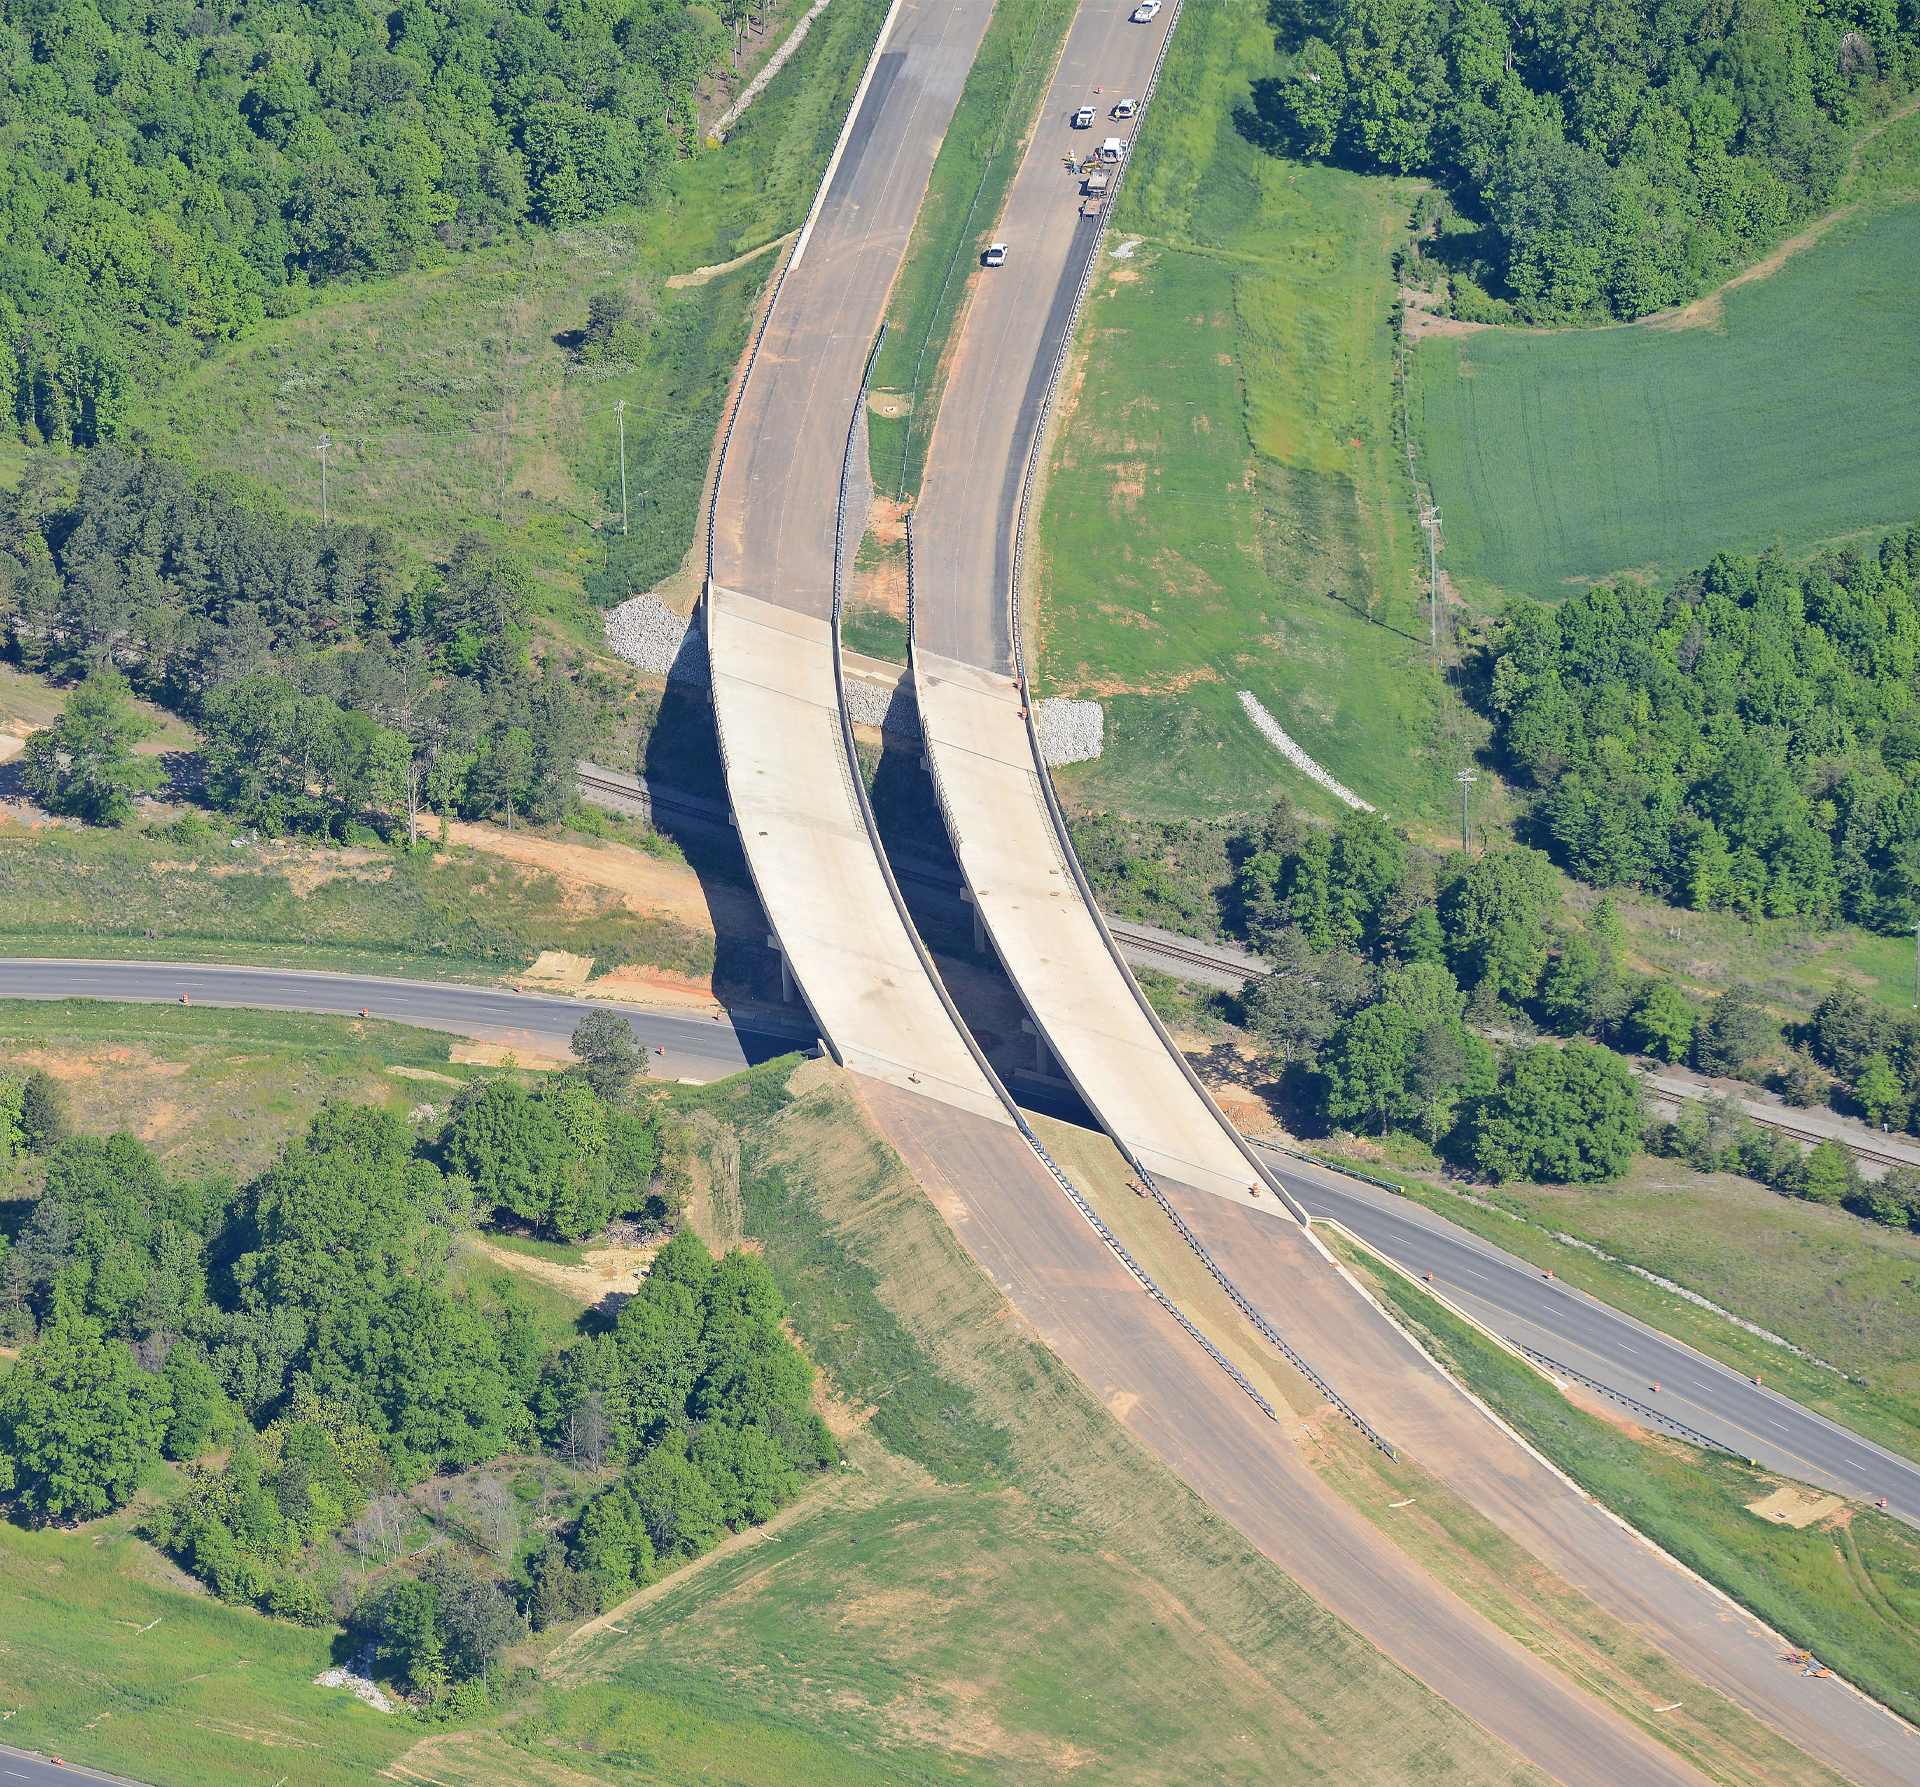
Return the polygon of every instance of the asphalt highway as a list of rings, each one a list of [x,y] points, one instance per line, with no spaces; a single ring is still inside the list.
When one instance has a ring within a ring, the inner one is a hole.
[[[58,1763],[37,1754],[0,1746],[0,1787],[53,1787],[57,1783],[87,1782],[108,1783],[112,1787],[140,1787],[139,1783],[128,1782],[128,1778],[101,1772],[75,1764]]]
[[[0,961],[0,997],[23,999],[89,998],[146,1003],[180,1003],[359,1016],[446,1031],[528,1052],[565,1056],[573,1030],[590,1010],[603,1009],[624,1017],[649,1052],[649,1071],[655,1078],[710,1080],[814,1042],[811,1032],[750,1028],[704,1014],[679,1014],[560,995],[362,975],[193,963],[15,959]]]
[[[1866,1500],[1887,1499],[1888,1511],[1920,1526],[1920,1468],[1687,1346],[1645,1325],[1394,1194],[1291,1162],[1275,1171],[1314,1217],[1336,1219],[1404,1268],[1420,1276],[1432,1272],[1434,1289],[1496,1333],[1551,1363],[1771,1469]]]

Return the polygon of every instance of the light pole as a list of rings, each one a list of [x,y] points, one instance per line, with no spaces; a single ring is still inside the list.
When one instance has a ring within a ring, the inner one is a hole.
[[[622,496],[622,536],[627,537],[628,526],[627,477],[624,444],[624,412],[626,405],[626,399],[621,399],[616,402],[616,411],[619,421],[620,457]]]
[[[1916,934],[1915,989],[1914,1009],[1920,1012],[1920,921],[1916,921]]]
[[[323,542],[328,531],[329,523],[327,477],[327,455],[330,449],[330,437],[324,430],[317,449],[320,456],[321,466],[323,510]]]
[[[1469,847],[1468,803],[1470,786],[1477,780],[1477,773],[1470,767],[1457,772],[1455,779],[1462,789],[1462,847],[1465,852]]]
[[[1440,510],[1435,506],[1423,510],[1420,524],[1428,534],[1430,561],[1430,627],[1432,649],[1437,672],[1439,667],[1437,631],[1438,590],[1437,585],[1437,543],[1441,522]]]

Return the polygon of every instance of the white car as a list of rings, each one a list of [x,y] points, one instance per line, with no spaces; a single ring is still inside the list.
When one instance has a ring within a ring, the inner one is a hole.
[[[1072,126],[1077,129],[1087,129],[1092,127],[1095,117],[1095,109],[1089,104],[1078,109],[1074,114],[1072,120]]]
[[[1151,22],[1161,8],[1162,0],[1142,0],[1141,4],[1136,7],[1131,15],[1132,22],[1139,23]]]
[[[1137,111],[1137,101],[1132,98],[1126,98],[1117,103],[1112,109],[1111,117],[1116,120],[1121,120],[1133,118]]]
[[[984,256],[984,265],[990,268],[1000,267],[1005,264],[1008,253],[1008,245],[1004,243],[992,243]]]

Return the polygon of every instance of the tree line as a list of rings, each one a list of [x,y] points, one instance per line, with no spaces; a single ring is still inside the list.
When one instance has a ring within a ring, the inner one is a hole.
[[[635,0],[585,7],[522,0],[482,10],[431,0],[394,10],[246,0],[224,9],[128,6],[123,0],[6,1],[0,22],[10,152],[0,164],[0,366],[8,424],[30,443],[90,446],[118,436],[133,389],[183,367],[208,346],[298,309],[307,286],[429,263],[530,221],[561,228],[647,198],[667,163],[693,151],[697,84],[730,36],[722,21],[745,9]]]
[[[1618,1176],[1642,1147],[1759,1179],[1785,1194],[1844,1206],[1876,1222],[1920,1228],[1920,1174],[1863,1182],[1848,1150],[1833,1144],[1804,1155],[1798,1145],[1742,1116],[1732,1100],[1690,1102],[1671,1122],[1647,1112],[1626,1052],[1766,1085],[1801,1107],[1826,1103],[1920,1134],[1920,1019],[1836,987],[1806,1025],[1786,1026],[1742,983],[1701,1003],[1668,978],[1631,973],[1620,911],[1604,896],[1580,919],[1565,909],[1550,857],[1523,846],[1442,856],[1410,844],[1381,814],[1355,813],[1330,828],[1311,824],[1285,801],[1248,827],[1088,816],[1073,822],[1075,845],[1106,907],[1120,916],[1250,943],[1272,966],[1226,1004],[1267,1055],[1292,1124],[1306,1133],[1339,1127],[1416,1136],[1457,1167],[1496,1180],[1601,1181]]]
[[[292,832],[356,840],[416,822],[422,809],[554,819],[574,800],[574,765],[603,729],[611,685],[598,671],[531,654],[532,581],[522,561],[473,534],[457,539],[447,561],[406,576],[391,536],[356,526],[322,531],[164,459],[106,449],[86,457],[74,495],[63,500],[36,469],[0,502],[0,605],[11,655],[24,668],[82,681],[60,722],[32,740],[26,764],[31,789],[48,808],[100,823],[124,823],[134,795],[158,787],[162,769],[134,747],[155,730],[127,701],[132,690],[189,718],[204,735],[205,794],[223,811],[273,837]]]
[[[1553,607],[1516,600],[1488,647],[1486,701],[1495,723],[1494,748],[1513,778],[1533,791],[1539,829],[1572,874],[1598,887],[1638,885],[1685,906],[1855,922],[1879,931],[1909,931],[1920,917],[1920,722],[1914,680],[1920,661],[1920,527],[1891,533],[1871,549],[1849,547],[1797,568],[1775,549],[1754,558],[1725,553],[1666,592],[1646,585],[1594,586]]]
[[[1750,260],[1834,198],[1853,136],[1892,108],[1920,76],[1920,28],[1911,10],[1864,3],[1757,13],[1693,1],[1538,7],[1500,0],[1275,0],[1280,73],[1258,82],[1240,125],[1253,140],[1283,152],[1435,178],[1448,197],[1421,209],[1418,264],[1404,273],[1423,284],[1422,265],[1451,280],[1455,313],[1477,320],[1584,321],[1633,317],[1690,300],[1716,275]]]
[[[717,1259],[689,1232],[674,1234],[619,1314],[556,1343],[510,1275],[452,1268],[453,1238],[488,1211],[563,1236],[622,1212],[660,1228],[677,1220],[673,1173],[659,1174],[659,1120],[603,1101],[588,1072],[568,1074],[532,1096],[505,1079],[475,1084],[438,1138],[420,1139],[378,1107],[331,1106],[254,1182],[173,1180],[136,1139],[39,1133],[43,1187],[14,1243],[0,1243],[0,1327],[25,1350],[0,1379],[0,1501],[25,1520],[72,1523],[124,1506],[157,1457],[181,1463],[185,1485],[144,1520],[146,1534],[223,1599],[311,1625],[343,1622],[376,1650],[387,1675],[447,1710],[465,1710],[489,1690],[488,1665],[516,1635],[602,1606],[783,1506],[838,1454],[812,1406],[813,1369],[785,1333],[785,1302],[763,1262],[737,1249]],[[556,1523],[523,1516],[491,1461],[545,1455],[572,1467],[579,1490]],[[468,1542],[421,1551],[407,1537],[423,1506],[407,1492],[433,1477]],[[26,1145],[18,1116],[0,1141]],[[625,1072],[601,1049],[601,1079]]]

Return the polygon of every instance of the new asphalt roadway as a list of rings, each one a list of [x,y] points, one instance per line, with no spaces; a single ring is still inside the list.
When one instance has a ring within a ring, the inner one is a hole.
[[[105,1783],[110,1787],[140,1787],[140,1783],[132,1783],[125,1777],[105,1773],[79,1765],[59,1762],[37,1754],[0,1746],[0,1787],[54,1787],[75,1782]]]
[[[1920,1467],[1844,1429],[1770,1389],[1637,1321],[1403,1198],[1326,1171],[1269,1154],[1282,1181],[1315,1218],[1333,1218],[1417,1277],[1433,1274],[1433,1288],[1480,1323],[1566,1374],[1575,1374],[1637,1409],[1642,1420],[1676,1426],[1789,1475],[1871,1501],[1886,1498],[1888,1510],[1920,1526]]]

